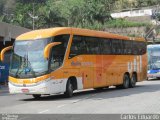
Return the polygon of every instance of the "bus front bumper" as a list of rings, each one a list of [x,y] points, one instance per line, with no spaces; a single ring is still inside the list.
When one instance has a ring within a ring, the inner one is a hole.
[[[147,77],[150,78],[160,78],[160,73],[157,73],[153,74],[148,74]]]
[[[42,82],[38,84],[34,85],[25,85],[27,86],[12,84],[14,83],[9,82],[9,92],[12,94],[22,93],[25,94],[57,94],[61,93],[65,91],[65,90],[64,86],[63,89],[61,89],[62,87],[59,86],[61,85],[56,85],[58,84],[53,81],[55,80],[50,80],[48,81]],[[66,82],[62,82],[61,84],[66,84]]]

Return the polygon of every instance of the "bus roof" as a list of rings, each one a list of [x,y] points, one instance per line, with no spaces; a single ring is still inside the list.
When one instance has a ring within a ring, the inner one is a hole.
[[[147,45],[148,48],[159,47],[160,47],[160,44],[150,44],[152,45]]]
[[[57,27],[53,28],[45,29],[34,30],[23,34],[19,36],[18,36],[16,40],[33,40],[42,38],[46,38],[58,35],[65,34],[73,34],[77,35],[90,36],[96,37],[111,38],[117,39],[130,40],[144,41],[144,38],[134,38],[133,40],[133,37],[129,37],[116,34],[110,33],[104,31],[100,31],[85,29],[78,28],[64,27]]]
[[[23,33],[25,34],[22,34],[15,39],[17,40],[33,40],[42,38],[46,38],[60,34],[70,34],[71,32],[70,28],[64,27],[55,27],[57,28],[52,28],[44,29],[34,30],[29,32]]]

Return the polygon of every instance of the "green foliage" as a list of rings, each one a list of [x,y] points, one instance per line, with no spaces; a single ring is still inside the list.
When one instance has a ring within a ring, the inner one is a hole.
[[[5,6],[4,7],[5,3],[5,0],[1,0],[0,3],[0,15],[2,16],[3,15],[3,11]]]
[[[124,27],[122,28],[131,27],[138,27],[151,25],[149,23],[139,22],[134,22],[128,21],[124,19],[113,19],[115,20],[111,20],[106,23],[106,26],[110,28],[120,28]]]
[[[130,9],[145,7],[157,5],[159,4],[160,0],[117,0],[115,4],[115,6],[116,6],[114,10],[122,11],[125,10],[132,10]]]
[[[123,20],[119,19],[117,20],[113,20],[110,14],[112,10],[119,9],[125,9],[133,7],[139,7],[143,6],[144,7],[150,5],[155,5],[157,4],[159,0],[10,0],[4,1],[6,0],[1,0],[0,3],[0,21],[2,21],[18,25],[24,27],[32,29],[33,23],[32,15],[33,16],[38,16],[38,18],[34,20],[35,29],[44,28],[46,28],[58,26],[65,26],[76,27],[94,29],[102,30],[106,27],[127,27],[140,26],[144,26],[147,24],[145,23],[136,23]],[[6,9],[7,11],[7,16],[3,13]],[[9,8],[4,7],[9,5]],[[13,14],[14,12],[14,15],[10,15]]]
[[[7,19],[3,19],[3,17],[2,16],[3,21],[11,23],[22,26],[28,28],[32,29],[33,20],[30,15],[37,16],[38,16],[38,19],[34,19],[35,29],[41,28],[45,28],[59,26],[68,26],[75,27],[88,28],[99,29],[103,26],[105,22],[111,19],[110,13],[116,0],[65,0],[17,0],[13,0],[17,2],[16,3],[14,11],[14,15],[12,19],[13,20]],[[35,10],[34,14],[33,12],[33,7]]]
[[[138,5],[134,7],[145,7],[149,5],[149,6],[158,5],[159,4],[159,0],[137,0],[137,4],[135,5]]]

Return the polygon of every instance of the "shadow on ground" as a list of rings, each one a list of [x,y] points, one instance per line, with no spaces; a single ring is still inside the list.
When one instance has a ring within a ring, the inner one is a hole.
[[[100,90],[88,90],[74,93],[73,97],[71,98],[65,98],[65,96],[63,95],[59,95],[43,96],[43,97],[39,99],[34,99],[31,95],[30,97],[32,98],[22,99],[19,101],[55,101],[60,100],[58,101],[65,100],[71,100],[88,99],[98,100],[105,99],[114,98],[128,96],[139,94],[141,94],[147,92],[155,92],[160,91],[160,84],[147,84],[145,85],[138,85],[134,88],[124,89],[112,88],[108,88]]]

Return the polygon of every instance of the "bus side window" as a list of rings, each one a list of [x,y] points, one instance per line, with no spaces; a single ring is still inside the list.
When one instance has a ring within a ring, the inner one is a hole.
[[[134,55],[138,55],[138,42],[134,41],[133,42],[133,53]]]
[[[102,45],[102,49],[101,47],[102,53],[103,54],[111,54],[111,43],[110,39],[103,39],[102,37],[101,41],[102,39],[102,44],[101,42]]]
[[[63,61],[61,55],[59,53],[61,52],[59,48],[59,45],[55,46],[52,48],[50,60],[50,69],[53,70],[54,70],[61,66]]]
[[[88,51],[89,53],[87,54],[96,54],[94,55],[99,54],[101,53],[100,46],[101,43],[99,42],[101,42],[100,39],[101,38],[91,37],[85,37],[87,45],[87,49],[90,51]]]
[[[132,43],[133,45],[132,41],[126,40],[124,42],[124,54],[129,55],[133,54],[133,50],[132,47],[133,49]]]
[[[71,46],[69,58],[71,58],[77,55],[87,54],[88,53],[88,49],[86,43],[86,42],[83,36],[76,36],[76,34],[73,38],[72,45]]]
[[[121,40],[117,39],[113,40],[115,39],[111,40],[112,42],[112,54],[121,54],[122,53],[122,49],[121,45],[121,43],[122,45]]]
[[[58,35],[57,37],[56,35],[53,39],[53,42],[60,42],[62,43],[58,45],[53,47],[51,51],[50,58],[50,69],[53,70],[54,70],[61,66],[63,62],[67,46],[69,39],[69,35]]]
[[[139,54],[142,55],[146,53],[146,44],[144,42],[140,42],[139,45]]]

